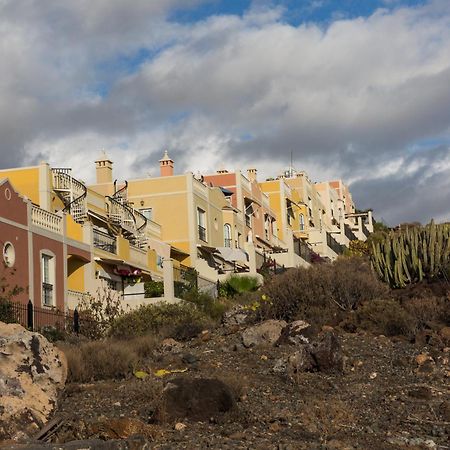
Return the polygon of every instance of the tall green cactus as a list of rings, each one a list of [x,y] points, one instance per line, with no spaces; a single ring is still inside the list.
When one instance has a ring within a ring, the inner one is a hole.
[[[408,284],[420,281],[425,278],[432,279],[447,276],[450,265],[450,224],[435,224],[432,220],[431,223],[423,227],[413,227],[398,231],[392,231],[380,241],[372,243],[371,256],[372,265],[381,279],[395,288],[404,287]]]

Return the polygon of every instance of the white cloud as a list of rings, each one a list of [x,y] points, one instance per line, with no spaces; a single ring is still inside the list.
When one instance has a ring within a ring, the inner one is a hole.
[[[0,57],[4,70],[0,79],[0,162],[3,166],[29,162],[44,156],[52,162],[70,164],[87,180],[94,171],[85,165],[104,147],[116,161],[117,177],[129,177],[138,171],[155,173],[162,148],[171,150],[181,171],[214,170],[219,165],[247,167],[257,161],[263,176],[275,175],[285,167],[292,149],[297,168],[310,170],[312,179],[343,177],[352,182],[361,207],[372,206],[372,199],[389,176],[403,181],[425,169],[437,187],[440,164],[428,151],[411,161],[408,151],[416,141],[446,139],[450,134],[450,4],[444,0],[435,0],[422,7],[378,11],[370,17],[335,21],[327,29],[311,24],[295,27],[283,22],[283,11],[256,4],[243,16],[215,16],[193,24],[175,24],[166,18],[174,7],[188,7],[201,1],[100,0],[95,2],[75,1],[4,0],[0,5]],[[134,58],[143,49],[154,55],[148,62],[135,64],[121,63],[123,58]],[[377,204],[381,215],[387,210],[392,221],[398,218],[389,205]],[[423,207],[407,212],[424,221],[428,216]],[[403,204],[402,196],[391,200]]]

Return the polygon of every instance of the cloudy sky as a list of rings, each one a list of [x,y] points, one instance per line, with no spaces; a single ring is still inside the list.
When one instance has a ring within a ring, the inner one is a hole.
[[[103,148],[115,162],[115,178],[158,175],[158,160],[166,147],[175,161],[177,171],[209,172],[223,166],[231,169],[257,166],[261,178],[276,175],[288,166],[292,150],[295,168],[307,171],[315,182],[338,177],[350,183],[358,208],[374,208],[376,216],[391,224],[406,221],[450,220],[450,0],[441,0],[105,0],[0,0],[0,168],[30,165],[46,159],[52,166],[71,166],[82,180],[94,181],[94,161]]]

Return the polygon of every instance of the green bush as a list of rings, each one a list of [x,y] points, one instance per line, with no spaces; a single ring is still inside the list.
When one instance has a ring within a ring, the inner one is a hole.
[[[209,317],[214,321],[219,321],[222,317],[225,311],[230,308],[231,304],[225,300],[227,299],[215,299],[207,293],[196,290],[192,290],[185,293],[184,297],[183,297],[185,301],[192,303],[202,312]]]
[[[197,324],[203,328],[209,327],[211,323],[210,319],[201,311],[189,303],[181,303],[179,304],[162,304],[142,306],[115,319],[111,325],[109,333],[111,337],[128,339],[139,336],[150,334],[154,335],[161,334],[168,336],[179,326]]]
[[[226,297],[231,297],[248,292],[253,292],[257,290],[260,285],[259,281],[256,277],[248,276],[241,276],[231,275],[230,277],[220,284],[219,291],[219,295]]]
[[[372,271],[369,263],[365,258],[352,257],[350,258],[340,258],[332,264],[313,265],[308,268],[291,269],[280,275],[272,278],[262,289],[262,294],[267,296],[270,301],[263,302],[258,310],[259,317],[264,320],[269,318],[282,319],[288,321],[302,319],[320,325],[338,323],[347,312],[355,309],[365,301],[371,300],[387,295],[388,289],[386,285],[379,281]]]
[[[164,285],[163,281],[155,281],[151,280],[144,283],[144,286],[145,298],[149,298],[162,297],[164,296]]]
[[[16,321],[15,316],[13,309],[13,305],[9,301],[2,299],[0,299],[0,321],[7,323],[12,323]]]

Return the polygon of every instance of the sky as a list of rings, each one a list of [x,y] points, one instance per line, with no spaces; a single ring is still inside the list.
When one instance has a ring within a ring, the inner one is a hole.
[[[231,170],[257,167],[259,179],[276,176],[288,167],[292,153],[295,169],[307,171],[311,179],[317,182],[340,178],[349,184],[358,209],[372,208],[376,218],[390,225],[413,221],[450,221],[450,0],[77,0],[0,0],[0,168],[24,166],[46,161],[55,167],[73,167],[75,176],[89,183],[95,181],[94,161],[104,149],[114,162],[114,178],[123,179],[159,175],[158,161],[166,148],[175,162],[175,172],[210,173],[224,167]]]

